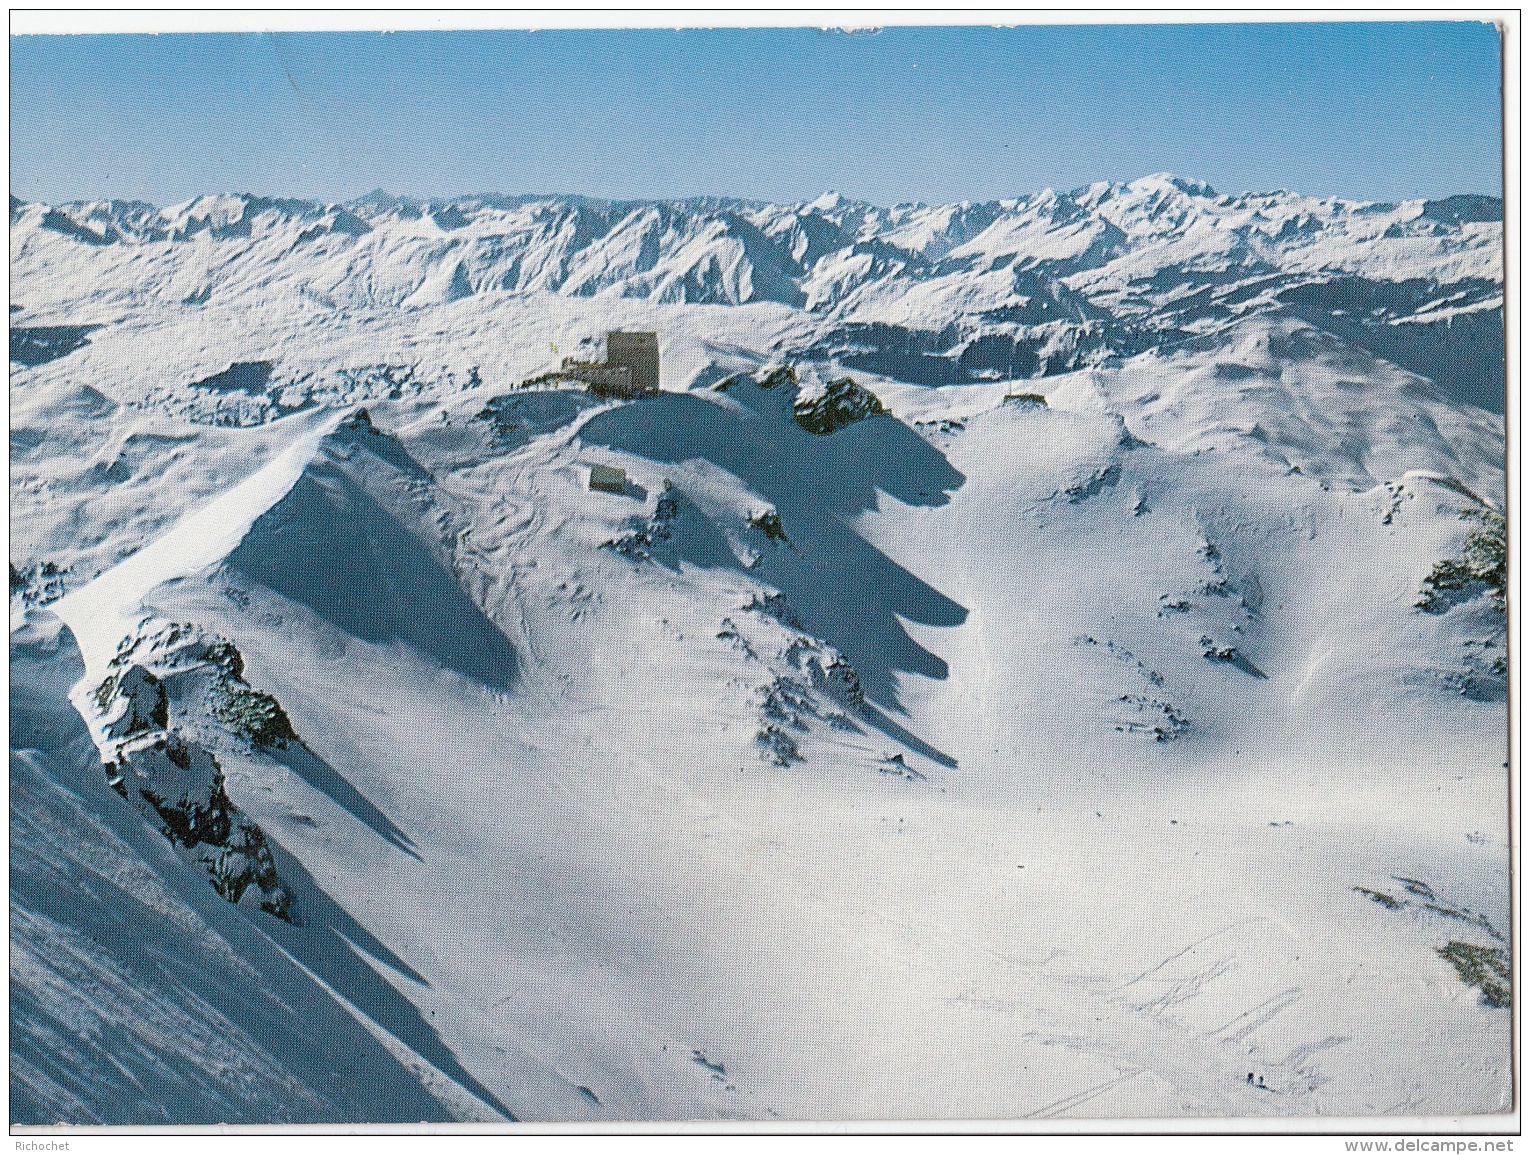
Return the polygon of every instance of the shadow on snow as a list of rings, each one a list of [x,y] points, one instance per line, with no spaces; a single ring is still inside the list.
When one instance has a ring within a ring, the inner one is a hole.
[[[510,1118],[509,1110],[464,1070],[420,1012],[361,952],[418,984],[424,980],[334,902],[293,858],[272,842],[281,878],[296,896],[301,927],[226,903],[132,807],[109,789],[87,729],[64,695],[83,670],[67,629],[52,643],[12,645],[11,873],[12,957],[30,960],[20,972],[13,964],[11,1005],[12,1123],[213,1123],[447,1121],[450,1117],[413,1074],[332,996],[335,991],[463,1087]],[[168,1022],[160,1024],[154,998],[167,999],[233,1048],[252,1047],[249,1085],[220,1076]],[[69,1000],[94,989],[102,1002],[94,1029],[81,1032]],[[315,1097],[249,1095],[254,1086],[289,1089],[293,1080]],[[117,869],[113,856],[126,854],[128,871]]]
[[[492,624],[433,553],[339,461],[318,456],[284,499],[261,517],[227,562],[251,579],[308,608],[346,634],[373,643],[403,642],[445,667],[500,692],[513,687],[519,669],[512,643]]]
[[[855,519],[877,507],[880,492],[910,505],[941,506],[966,479],[912,429],[888,415],[869,417],[823,437],[806,432],[791,417],[792,389],[766,391],[746,382],[727,393],[737,406],[691,394],[670,394],[600,412],[580,429],[581,440],[664,463],[703,459],[729,472],[775,506],[792,547],[767,543],[760,562],[747,572],[780,589],[803,628],[835,645],[856,667],[868,696],[897,709],[895,673],[901,671],[938,679],[948,676],[947,663],[912,640],[900,619],[937,628],[963,624],[968,611],[876,549],[854,529]],[[699,565],[743,567],[713,534],[686,536],[704,549],[685,559]]]

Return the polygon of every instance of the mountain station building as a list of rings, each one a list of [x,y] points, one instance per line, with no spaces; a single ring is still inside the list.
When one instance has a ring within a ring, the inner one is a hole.
[[[583,382],[599,395],[627,398],[657,394],[659,390],[659,347],[656,331],[609,331],[606,338],[606,356],[603,362],[588,362],[565,357],[558,375]]]

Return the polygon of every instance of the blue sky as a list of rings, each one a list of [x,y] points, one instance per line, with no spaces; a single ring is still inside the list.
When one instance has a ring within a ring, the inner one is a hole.
[[[11,41],[11,192],[47,201],[115,196],[168,204],[204,192],[243,191],[340,201],[376,188],[426,197],[489,192],[568,192],[615,198],[720,194],[774,200],[808,199],[830,189],[875,202],[982,200],[1166,170],[1206,180],[1225,192],[1276,188],[1384,200],[1467,192],[1501,194],[1499,37],[1491,24],[1423,23],[896,28],[854,33],[788,29],[12,36]]]

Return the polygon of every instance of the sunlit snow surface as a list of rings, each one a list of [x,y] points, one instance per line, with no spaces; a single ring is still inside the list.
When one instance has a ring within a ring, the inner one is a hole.
[[[1511,1108],[1510,1021],[1437,952],[1452,941],[1494,949],[1509,927],[1504,621],[1479,589],[1437,614],[1414,608],[1432,565],[1461,552],[1477,511],[1504,504],[1502,395],[1487,388],[1501,340],[1501,227],[1481,198],[1380,207],[1275,194],[1224,197],[1196,183],[1156,177],[993,205],[881,210],[832,197],[797,206],[512,200],[429,206],[376,198],[344,207],[212,197],[174,208],[13,205],[12,591],[12,1117],[13,1123],[1470,1115]],[[170,621],[234,641],[250,685],[280,700],[303,744],[257,749],[194,709],[172,716],[218,757],[232,801],[266,832],[300,925],[221,901],[204,875],[108,786],[89,726],[93,693],[123,637]],[[565,387],[519,388],[615,327],[660,333],[664,394],[624,404]],[[793,419],[799,384],[757,385],[776,363],[796,366],[803,396],[848,373],[889,410],[817,437]],[[623,494],[588,489],[592,464],[624,468]]]

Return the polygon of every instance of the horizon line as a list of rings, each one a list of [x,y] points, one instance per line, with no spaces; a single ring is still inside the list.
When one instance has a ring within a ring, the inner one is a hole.
[[[1004,197],[934,201],[912,200],[886,204],[850,196],[831,188],[813,197],[794,200],[779,200],[722,193],[698,193],[679,195],[609,196],[588,193],[545,191],[531,192],[479,191],[459,194],[431,194],[393,193],[380,186],[339,201],[310,196],[266,193],[230,189],[195,194],[182,200],[162,204],[133,197],[80,197],[63,200],[30,199],[11,192],[12,207],[38,204],[50,208],[103,204],[143,205],[160,212],[212,198],[225,197],[273,202],[295,202],[314,206],[348,208],[373,199],[424,208],[438,206],[446,207],[467,202],[562,200],[594,202],[607,205],[646,204],[681,204],[709,201],[727,201],[750,206],[810,206],[832,197],[840,202],[880,209],[997,205],[1033,200],[1049,194],[1069,197],[1101,185],[1122,190],[1152,179],[1166,180],[1190,195],[1198,195],[1183,186],[1200,186],[1202,195],[1234,198],[1289,195],[1311,200],[1341,202],[1358,205],[1432,203],[1465,196],[1503,203],[1503,195],[1465,190],[1438,196],[1423,196],[1389,200],[1350,197],[1342,194],[1313,194],[1283,186],[1271,189],[1220,190],[1200,179],[1159,170],[1126,180],[1099,179],[1065,189],[1048,187]]]

